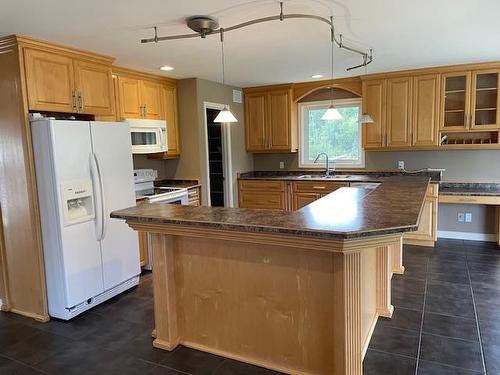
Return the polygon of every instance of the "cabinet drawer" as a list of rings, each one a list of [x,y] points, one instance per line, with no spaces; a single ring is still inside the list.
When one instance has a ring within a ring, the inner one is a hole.
[[[271,190],[272,191],[285,191],[285,185],[283,181],[258,180],[240,180],[240,190],[263,190],[267,192]]]
[[[249,208],[272,209],[285,209],[285,192],[263,191],[255,191],[241,190],[239,199],[240,203],[240,208]]]
[[[338,188],[350,186],[348,183],[331,182],[327,182],[319,181],[318,182],[312,181],[301,181],[299,182],[293,182],[293,190],[297,192],[303,192],[328,193],[337,190]]]

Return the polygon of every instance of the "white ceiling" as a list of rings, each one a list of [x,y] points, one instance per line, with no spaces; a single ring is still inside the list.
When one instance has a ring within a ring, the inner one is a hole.
[[[22,34],[102,53],[116,57],[119,65],[160,74],[158,67],[162,65],[172,65],[176,69],[166,75],[178,78],[198,77],[213,80],[220,80],[220,44],[217,36],[176,41],[166,41],[155,44],[141,44],[139,39],[153,36],[151,27],[158,24],[160,36],[190,32],[183,22],[185,17],[197,14],[208,14],[218,18],[222,27],[226,27],[254,18],[279,14],[279,4],[277,0],[124,0],[116,1],[96,0],[74,1],[48,0],[0,0],[0,35]],[[333,12],[337,29],[358,48],[374,48],[375,61],[369,66],[369,73],[429,66],[496,60],[500,60],[500,0],[342,0],[285,0],[285,13],[309,13],[328,17]],[[326,24],[308,20],[287,20],[262,24],[226,34],[226,82],[241,87],[254,85],[304,81],[311,80],[310,75],[319,73],[329,77],[330,65],[329,29]],[[341,50],[335,50],[335,75],[341,77],[362,74],[363,69],[347,73],[344,68],[361,62],[360,57]]]

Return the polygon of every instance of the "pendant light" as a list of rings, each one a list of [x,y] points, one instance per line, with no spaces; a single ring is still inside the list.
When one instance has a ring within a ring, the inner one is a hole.
[[[215,123],[231,123],[238,122],[234,115],[230,111],[228,105],[225,105],[223,109],[218,114],[214,120]],[[221,51],[222,61],[222,84],[225,85],[225,66],[224,43],[224,29],[220,28]]]
[[[331,92],[331,104],[327,110],[320,119],[325,120],[335,120],[342,119],[342,116],[339,111],[335,108],[333,104],[334,100],[334,88],[333,84],[334,72],[334,36],[333,21],[333,17],[330,17],[332,26],[331,29],[331,79],[332,83]]]
[[[360,117],[359,120],[361,124],[365,124],[374,123],[374,121],[372,117],[367,113],[363,113]],[[367,74],[367,56],[365,56],[364,59],[365,77]],[[370,51],[370,57],[372,53],[372,52],[371,48]]]

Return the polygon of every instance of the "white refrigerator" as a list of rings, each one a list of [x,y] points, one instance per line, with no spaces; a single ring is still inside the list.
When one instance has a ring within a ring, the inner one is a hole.
[[[140,271],[138,240],[137,234],[122,221],[109,218],[111,211],[136,205],[135,200],[130,132],[127,123],[76,121],[41,119],[31,122],[32,137],[40,213],[49,312],[50,316],[68,320],[88,309],[138,284]]]

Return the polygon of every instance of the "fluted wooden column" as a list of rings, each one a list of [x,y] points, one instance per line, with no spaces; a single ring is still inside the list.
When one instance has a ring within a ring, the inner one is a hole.
[[[362,345],[361,322],[361,254],[359,251],[347,253],[334,255],[334,269],[335,297],[334,317],[334,335],[335,339],[334,350],[334,375],[362,375]]]
[[[376,247],[376,305],[377,313],[381,316],[391,318],[393,313],[394,308],[391,302],[391,250],[389,246]]]
[[[174,273],[174,251],[176,239],[172,236],[157,234],[151,234],[154,272],[153,271],[154,293],[155,329],[153,332],[156,338],[153,342],[154,347],[172,351],[180,342],[180,336],[177,321],[177,312]]]

